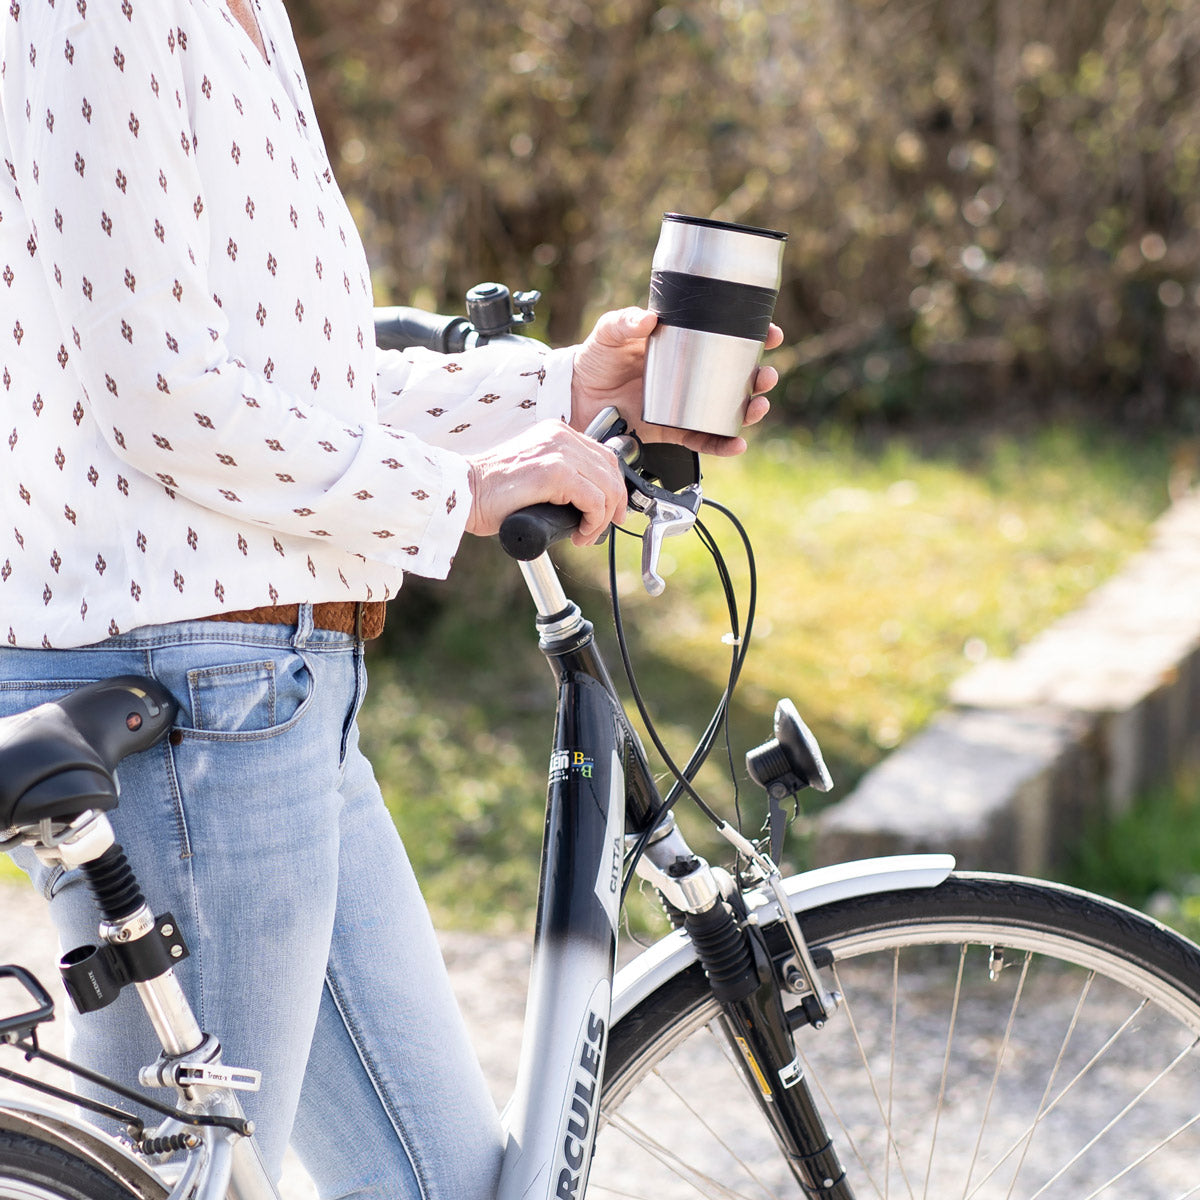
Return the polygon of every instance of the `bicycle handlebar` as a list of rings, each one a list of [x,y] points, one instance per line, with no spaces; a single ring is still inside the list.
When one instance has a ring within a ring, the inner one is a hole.
[[[375,309],[375,335],[377,344],[386,349],[426,348],[444,354],[457,353],[511,332],[514,324],[528,323],[530,312],[514,318],[507,290],[491,284],[478,286],[468,293],[468,306],[478,317],[481,304],[486,305],[482,312],[491,323],[488,333],[481,334],[475,320],[458,316],[449,316],[406,306],[379,308]],[[552,545],[571,535],[583,516],[575,507],[542,503],[533,505],[509,515],[500,527],[499,540],[505,552],[518,561],[530,561],[538,557]],[[507,319],[494,312],[498,301]]]
[[[466,316],[448,316],[406,306],[375,308],[376,343],[386,349],[425,348],[441,353],[456,353],[499,339],[510,337],[534,322],[534,306],[542,295],[536,291],[522,291],[514,294],[502,284],[488,282],[475,285],[465,294]]]
[[[377,344],[386,349],[402,349],[420,346],[443,354],[456,353],[468,348],[472,343],[473,326],[465,317],[449,316],[410,307],[396,306],[375,309],[375,334]]]
[[[599,442],[608,442],[623,461],[632,506],[650,519],[649,537],[644,538],[643,577],[651,594],[656,596],[664,584],[655,569],[662,537],[692,527],[699,504],[697,456],[679,447],[671,448],[656,470],[639,476],[630,466],[642,457],[642,448],[635,438],[622,437],[626,427],[614,408],[600,413],[585,432]],[[375,309],[376,344],[386,349],[425,348],[441,353],[455,353],[514,335],[513,331],[533,322],[533,307],[541,294],[523,291],[513,296],[501,285],[489,283],[477,285],[466,294],[468,317],[448,316],[405,306]],[[549,547],[574,533],[583,516],[574,506],[539,503],[506,516],[499,529],[499,541],[505,552],[516,560],[528,562],[540,557]],[[653,486],[648,479],[656,477],[668,485],[665,489]]]
[[[583,515],[573,506],[543,502],[520,509],[506,517],[501,524],[498,537],[502,548],[511,557],[519,561],[530,561],[538,557],[552,545],[568,537],[578,528]]]
[[[571,535],[578,528],[583,514],[573,506],[543,502],[527,506],[510,514],[503,520],[499,532],[500,545],[509,556],[519,561],[530,561],[539,557],[552,545]],[[628,467],[640,459],[643,449],[638,441],[625,435],[626,425],[616,409],[610,407],[601,411],[588,426],[585,434],[612,449],[622,463],[631,500],[644,481]]]

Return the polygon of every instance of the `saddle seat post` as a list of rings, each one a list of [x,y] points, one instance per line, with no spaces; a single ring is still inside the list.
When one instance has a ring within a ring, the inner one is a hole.
[[[98,935],[105,944],[120,951],[122,962],[134,964],[130,978],[116,982],[117,990],[126,982],[133,984],[140,997],[166,1056],[173,1057],[190,1054],[206,1040],[174,972],[173,963],[188,954],[170,918],[157,919],[145,900],[132,867],[113,834],[109,820],[104,813],[93,813],[76,837],[59,843],[53,853],[66,865],[80,868],[101,916]],[[82,1012],[97,1006],[91,998],[111,991],[113,981],[103,978],[113,959],[93,946],[84,946],[65,954],[59,967],[73,999]]]

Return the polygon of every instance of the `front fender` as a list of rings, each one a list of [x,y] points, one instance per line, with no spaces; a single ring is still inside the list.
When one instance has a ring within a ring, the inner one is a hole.
[[[851,897],[897,890],[916,890],[936,887],[950,874],[955,864],[951,854],[930,854],[872,858],[820,868],[784,879],[784,886],[794,912],[802,912]],[[616,1023],[666,981],[698,959],[692,941],[681,929],[664,937],[620,970],[615,977],[611,1020]],[[746,895],[752,912],[764,925],[779,918],[778,904],[771,893],[760,891]]]

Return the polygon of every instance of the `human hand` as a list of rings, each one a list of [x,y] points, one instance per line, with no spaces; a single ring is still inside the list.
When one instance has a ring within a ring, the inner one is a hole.
[[[543,502],[574,506],[583,515],[578,529],[571,538],[580,547],[596,541],[612,523],[624,520],[628,493],[616,454],[560,421],[544,421],[488,451],[468,458],[472,503],[466,531],[481,537],[497,533],[504,518],[521,508]]]
[[[647,339],[657,323],[657,315],[649,310],[633,307],[604,314],[576,353],[572,386],[572,426],[581,430],[605,407],[614,406],[643,441],[671,441],[696,452],[729,457],[746,451],[746,442],[741,436],[727,437],[654,425],[642,420],[642,379]],[[747,427],[761,421],[771,407],[764,394],[778,383],[778,372],[771,366],[758,367],[744,422]],[[764,346],[768,350],[782,344],[782,329],[772,324]]]

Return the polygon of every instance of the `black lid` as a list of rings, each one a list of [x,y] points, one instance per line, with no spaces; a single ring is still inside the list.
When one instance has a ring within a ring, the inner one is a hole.
[[[785,241],[788,237],[787,233],[770,229],[708,218],[692,216],[674,212],[665,212],[662,220],[750,234]]]

